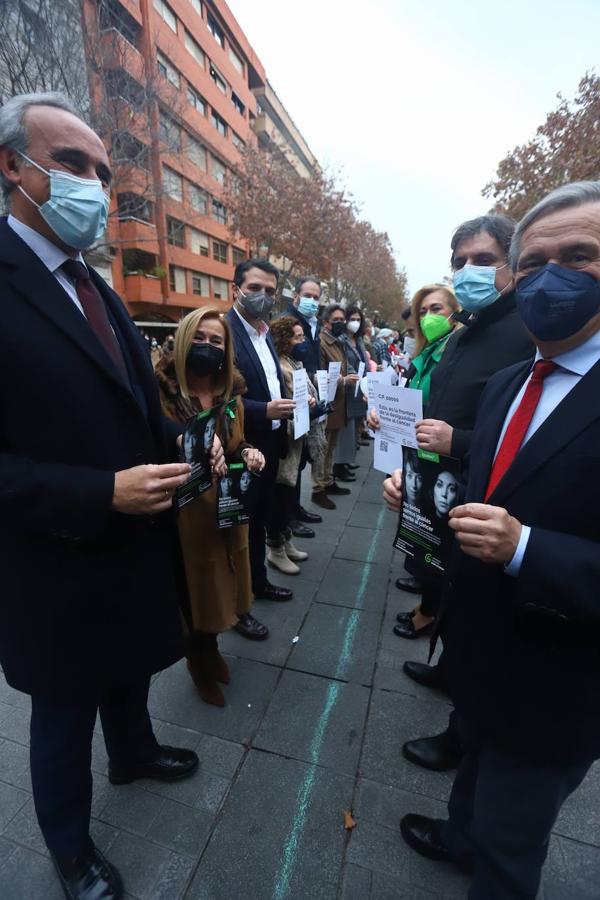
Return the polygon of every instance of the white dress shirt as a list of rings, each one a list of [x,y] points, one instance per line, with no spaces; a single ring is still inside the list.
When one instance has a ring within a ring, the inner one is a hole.
[[[588,371],[600,360],[600,331],[598,331],[583,344],[552,359],[560,368],[545,377],[542,384],[542,393],[523,442],[525,444]],[[515,576],[519,573],[531,531],[531,526],[523,525],[519,542],[513,558],[505,567],[506,574]],[[506,417],[496,450],[497,455],[509,424],[521,401],[531,378],[531,373],[513,401]],[[535,361],[542,358],[538,349]]]
[[[7,223],[16,234],[25,242],[52,274],[82,314],[84,313],[73,282],[60,267],[65,262],[72,258],[44,236],[19,220],[11,214],[8,216]],[[74,260],[85,264],[82,255],[78,253]]]
[[[269,329],[265,322],[264,330],[259,331],[247,322],[234,306],[233,308],[236,314],[242,323],[250,339],[262,365],[265,374],[270,395],[272,400],[281,399],[281,390],[275,362],[270,348],[265,339]],[[280,427],[280,420],[272,420],[272,429],[274,430]]]

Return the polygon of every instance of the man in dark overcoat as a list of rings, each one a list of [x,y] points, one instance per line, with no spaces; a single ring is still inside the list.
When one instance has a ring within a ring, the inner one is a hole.
[[[190,775],[199,763],[195,753],[158,745],[146,710],[150,676],[175,662],[182,654],[178,601],[183,594],[172,515],[172,493],[187,477],[189,465],[175,463],[177,434],[167,432],[161,415],[157,387],[146,346],[116,293],[84,261],[80,252],[102,237],[106,222],[112,172],[101,140],[58,94],[15,96],[0,109],[0,178],[11,214],[0,221],[0,358],[3,371],[0,393],[0,567],[4,576],[0,607],[0,662],[9,685],[31,695],[31,772],[36,813],[67,897],[109,899],[122,895],[119,875],[89,839],[92,780],[90,768],[93,727],[99,709],[109,760],[109,779],[115,785],[143,777],[166,780]]]

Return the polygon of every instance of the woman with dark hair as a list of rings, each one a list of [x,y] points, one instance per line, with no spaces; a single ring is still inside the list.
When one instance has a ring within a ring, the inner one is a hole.
[[[287,574],[294,575],[300,572],[297,563],[308,559],[308,553],[300,550],[293,544],[290,524],[294,518],[296,495],[296,487],[303,449],[307,444],[311,459],[325,454],[325,435],[324,424],[317,423],[314,417],[308,434],[295,439],[293,419],[288,421],[288,450],[285,458],[280,461],[267,526],[267,564]],[[304,331],[300,322],[292,316],[284,316],[270,322],[270,330],[278,355],[288,394],[293,396],[293,372],[305,368],[302,361],[305,355],[306,343]],[[309,406],[313,410],[317,404],[317,393],[308,376]]]
[[[356,453],[358,444],[369,445],[362,437],[363,428],[362,424],[367,412],[367,408],[362,391],[359,389],[356,397],[356,384],[346,387],[346,425],[340,432],[334,460],[334,475],[337,480],[347,482],[354,481],[355,477],[352,470],[359,467],[355,465]],[[363,311],[357,306],[352,306],[346,310],[346,330],[343,340],[348,374],[357,375],[360,363],[364,363],[366,372],[367,362],[367,355],[363,340],[365,325]]]
[[[225,699],[219,683],[229,684],[229,669],[218,648],[218,634],[236,626],[240,618],[252,619],[257,640],[268,636],[268,630],[250,616],[252,597],[248,543],[248,527],[244,525],[219,530],[216,514],[217,486],[213,486],[179,509],[178,526],[190,602],[184,613],[187,666],[200,697],[210,705],[225,706]],[[190,313],[180,322],[172,356],[161,360],[156,368],[163,410],[167,417],[183,423],[201,411],[214,410],[215,430],[223,445],[226,463],[243,461],[249,471],[258,472],[264,467],[264,456],[246,442],[244,436],[244,416],[241,396],[245,391],[244,380],[234,367],[233,344],[228,324],[216,308],[201,308]]]

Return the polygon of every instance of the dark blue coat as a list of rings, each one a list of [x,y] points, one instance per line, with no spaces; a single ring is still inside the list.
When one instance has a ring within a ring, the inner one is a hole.
[[[503,566],[485,564],[459,552],[453,584],[442,619],[446,661],[452,695],[458,710],[497,746],[538,761],[574,761],[600,757],[600,436],[600,362],[582,378],[523,447],[490,498],[490,504],[503,507],[532,530],[518,578],[504,574]],[[482,395],[472,440],[466,501],[483,502],[492,462],[506,414],[530,370],[530,362],[517,364],[494,375]]]
[[[311,326],[309,322],[298,310],[293,304],[289,304],[285,314],[294,317],[303,328],[305,339],[309,348],[309,352],[304,361],[304,367],[311,377],[321,367],[320,350],[320,323],[318,323],[314,339],[313,339]]]
[[[154,519],[121,515],[111,509],[115,471],[147,462],[167,462],[175,449],[168,445],[155,379],[146,346],[118,297],[94,271],[91,277],[104,298],[128,366],[133,392],[121,381],[87,322],[47,268],[2,219],[0,223],[0,368],[0,565],[3,587],[0,597],[0,660],[9,683],[20,690],[62,696],[129,682],[168,666],[181,655],[175,533],[170,513]]]
[[[246,440],[261,450],[267,449],[271,445],[272,423],[266,416],[266,408],[271,398],[265,373],[261,362],[246,331],[235,310],[231,309],[225,316],[232,330],[235,349],[235,364],[245,379],[247,391],[243,398],[244,412],[244,428]],[[277,353],[271,335],[267,334],[266,340],[276,365],[282,399],[288,396]],[[284,422],[277,431],[280,455],[284,457],[287,447],[287,430]]]

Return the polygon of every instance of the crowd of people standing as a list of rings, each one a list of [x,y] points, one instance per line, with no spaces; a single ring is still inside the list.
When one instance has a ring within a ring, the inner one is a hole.
[[[460,461],[463,476],[442,472],[433,499],[455,534],[449,571],[442,577],[409,555],[395,585],[419,598],[410,614],[399,613],[394,629],[399,640],[430,638],[444,647],[435,665],[407,661],[404,672],[419,684],[447,692],[455,707],[444,733],[412,739],[401,750],[412,763],[435,771],[458,768],[445,821],[410,813],[401,822],[401,836],[417,853],[473,872],[470,900],[535,900],[553,823],[563,803],[600,755],[599,641],[600,536],[594,502],[600,433],[600,182],[587,182],[559,187],[516,223],[497,213],[460,224],[450,239],[452,284],[427,283],[398,316],[398,329],[375,329],[360,307],[322,301],[322,282],[313,274],[299,278],[288,310],[273,316],[280,272],[268,259],[246,259],[235,268],[232,309],[199,308],[184,316],[164,353],[148,347],[117,295],[81,256],[107,228],[111,173],[105,146],[60,94],[14,96],[0,110],[0,180],[11,214],[0,221],[0,289],[3,301],[2,360],[9,372],[0,401],[0,522],[4,588],[0,609],[0,662],[9,685],[31,696],[31,772],[36,815],[67,898],[113,900],[124,894],[120,876],[89,836],[92,792],[91,747],[96,714],[100,714],[109,760],[108,779],[117,786],[143,778],[169,781],[192,776],[199,764],[195,751],[158,744],[146,707],[151,677],[184,656],[198,700],[222,708],[231,674],[217,639],[231,627],[247,640],[267,640],[270,630],[253,615],[253,601],[290,602],[294,591],[270,582],[269,569],[298,576],[311,557],[293,538],[313,538],[338,497],[352,492],[357,449],[379,426],[377,409],[368,409],[360,375],[393,366],[423,398],[424,418],[416,424],[417,448],[383,481],[384,500],[394,512],[421,489],[421,454]],[[308,395],[309,430],[296,436],[294,383],[303,371]],[[317,374],[339,365],[333,391],[323,398]],[[301,504],[302,479],[310,465],[312,511]],[[247,504],[233,498],[235,477]],[[188,430],[203,423],[202,440]]]

